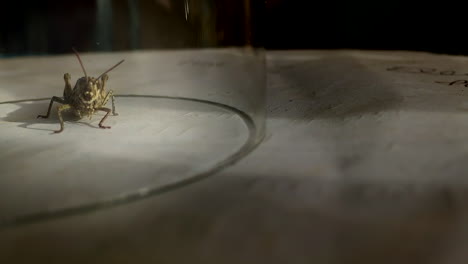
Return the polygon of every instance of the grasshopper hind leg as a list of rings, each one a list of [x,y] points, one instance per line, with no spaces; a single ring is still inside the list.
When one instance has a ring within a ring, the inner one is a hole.
[[[109,91],[106,95],[104,90],[107,82],[109,78],[107,74],[103,74],[101,80],[100,84],[100,88],[102,95],[104,98],[102,102],[103,107],[108,101],[110,97],[112,105],[112,114],[115,116],[119,115],[117,114],[115,110],[115,100],[113,92],[113,90],[109,90]]]
[[[72,94],[72,87],[70,82],[71,78],[71,75],[69,73],[65,73],[64,76],[65,85],[64,92],[63,94],[65,99],[69,99]]]
[[[66,99],[71,95],[72,91],[71,82],[70,84],[71,76],[69,73],[65,73],[64,76],[65,85],[64,92],[64,98],[62,98],[55,96],[52,97],[46,115],[38,115],[37,118],[48,118],[50,115],[51,109],[54,101],[55,102],[62,104],[66,104]]]
[[[113,94],[113,92],[111,89],[110,93],[111,93],[112,109],[112,114],[115,116],[119,115],[119,114],[115,112],[115,101],[114,97],[115,98]]]
[[[117,117],[118,113],[116,113],[115,108],[115,98],[112,90],[110,90],[105,96],[103,102],[102,106],[103,105],[104,105],[108,102],[109,98],[111,99],[112,107],[112,113],[115,117],[116,115]]]

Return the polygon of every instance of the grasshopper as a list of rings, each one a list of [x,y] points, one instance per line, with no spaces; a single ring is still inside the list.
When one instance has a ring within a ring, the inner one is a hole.
[[[80,119],[84,116],[88,116],[90,120],[95,111],[102,111],[106,113],[99,123],[99,127],[105,129],[109,129],[111,126],[104,126],[103,123],[111,112],[114,116],[118,115],[115,111],[115,104],[113,92],[111,89],[106,94],[105,85],[109,78],[107,74],[109,72],[124,62],[124,59],[106,71],[97,78],[92,77],[88,77],[85,68],[77,51],[73,47],[72,49],[80,64],[85,76],[78,79],[73,89],[72,89],[70,81],[72,76],[68,73],[64,73],[65,86],[63,94],[63,97],[52,96],[46,115],[38,115],[37,118],[48,118],[50,114],[52,106],[54,102],[60,103],[61,105],[57,107],[57,111],[60,123],[60,129],[53,132],[58,133],[64,131],[64,122],[62,116],[62,111],[71,111],[74,115]],[[108,108],[104,107],[110,98],[112,99],[112,110]]]

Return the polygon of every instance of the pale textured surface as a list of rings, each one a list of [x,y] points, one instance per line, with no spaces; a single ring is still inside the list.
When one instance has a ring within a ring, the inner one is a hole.
[[[257,131],[250,120],[235,107],[241,107],[244,112],[255,113],[265,100],[257,96],[263,92],[256,83],[263,75],[246,74],[245,70],[253,71],[263,64],[251,50],[217,50],[160,52],[156,51],[109,53],[86,53],[81,56],[88,74],[96,77],[115,63],[116,59],[125,58],[125,62],[110,73],[106,86],[117,94],[116,107],[119,116],[109,116],[105,124],[114,127],[108,131],[97,128],[104,114],[98,112],[90,119],[77,120],[73,116],[64,114],[65,130],[59,134],[52,133],[59,128],[55,103],[49,119],[36,119],[37,115],[46,113],[50,100],[18,102],[10,100],[35,99],[48,92],[48,98],[63,94],[64,81],[60,77],[66,72],[71,73],[73,82],[81,76],[78,60],[72,55],[4,59],[0,65],[0,128],[0,163],[3,171],[0,180],[0,226],[15,219],[67,209],[125,200],[130,196],[139,196],[148,194],[205,174],[231,163],[248,148],[252,148]],[[180,96],[204,101],[184,100]],[[211,100],[229,105],[214,104]],[[238,100],[242,96],[246,96],[246,100]],[[230,78],[238,78],[234,83]]]
[[[118,116],[109,116],[105,123],[113,128],[104,130],[98,128],[98,123],[103,118],[103,113],[96,113],[91,120],[85,118],[77,122],[66,116],[65,130],[58,135],[52,132],[60,127],[54,110],[48,120],[36,119],[36,114],[45,112],[49,104],[49,100],[7,104],[0,104],[0,150],[0,162],[2,166],[2,177],[0,177],[0,220],[17,217],[49,210],[54,210],[91,204],[134,193],[146,192],[152,189],[159,188],[188,179],[215,167],[236,153],[248,142],[250,131],[242,118],[235,113],[221,107],[197,102],[145,97],[118,97],[116,100]]]
[[[464,75],[454,76],[395,72],[386,70],[394,66],[435,67],[441,71],[454,70],[461,73],[468,72],[468,58],[404,52],[300,51],[269,53],[269,62],[267,138],[251,155],[216,176],[177,191],[121,207],[33,225],[0,231],[0,262],[11,263],[139,263],[465,263],[468,255],[465,251],[468,244],[466,181],[468,142],[465,86],[436,83],[464,79]]]

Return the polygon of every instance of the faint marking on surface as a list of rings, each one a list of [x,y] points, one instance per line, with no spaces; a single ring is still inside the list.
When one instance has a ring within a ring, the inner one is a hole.
[[[170,127],[170,125],[167,125],[165,126],[160,130],[155,133],[157,134],[161,134],[162,133]]]
[[[181,136],[194,127],[192,126],[184,129],[180,132],[179,132],[177,136]]]

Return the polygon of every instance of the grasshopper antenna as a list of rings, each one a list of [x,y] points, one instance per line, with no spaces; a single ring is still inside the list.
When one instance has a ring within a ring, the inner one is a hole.
[[[95,79],[98,80],[105,74],[109,72],[114,69],[122,63],[125,61],[123,60],[122,60],[115,65],[103,73],[97,78]]]
[[[82,69],[85,75],[85,78],[88,79],[88,77],[85,69],[81,59],[78,53],[75,48],[72,47],[72,49],[74,52],[77,58],[78,59]]]

